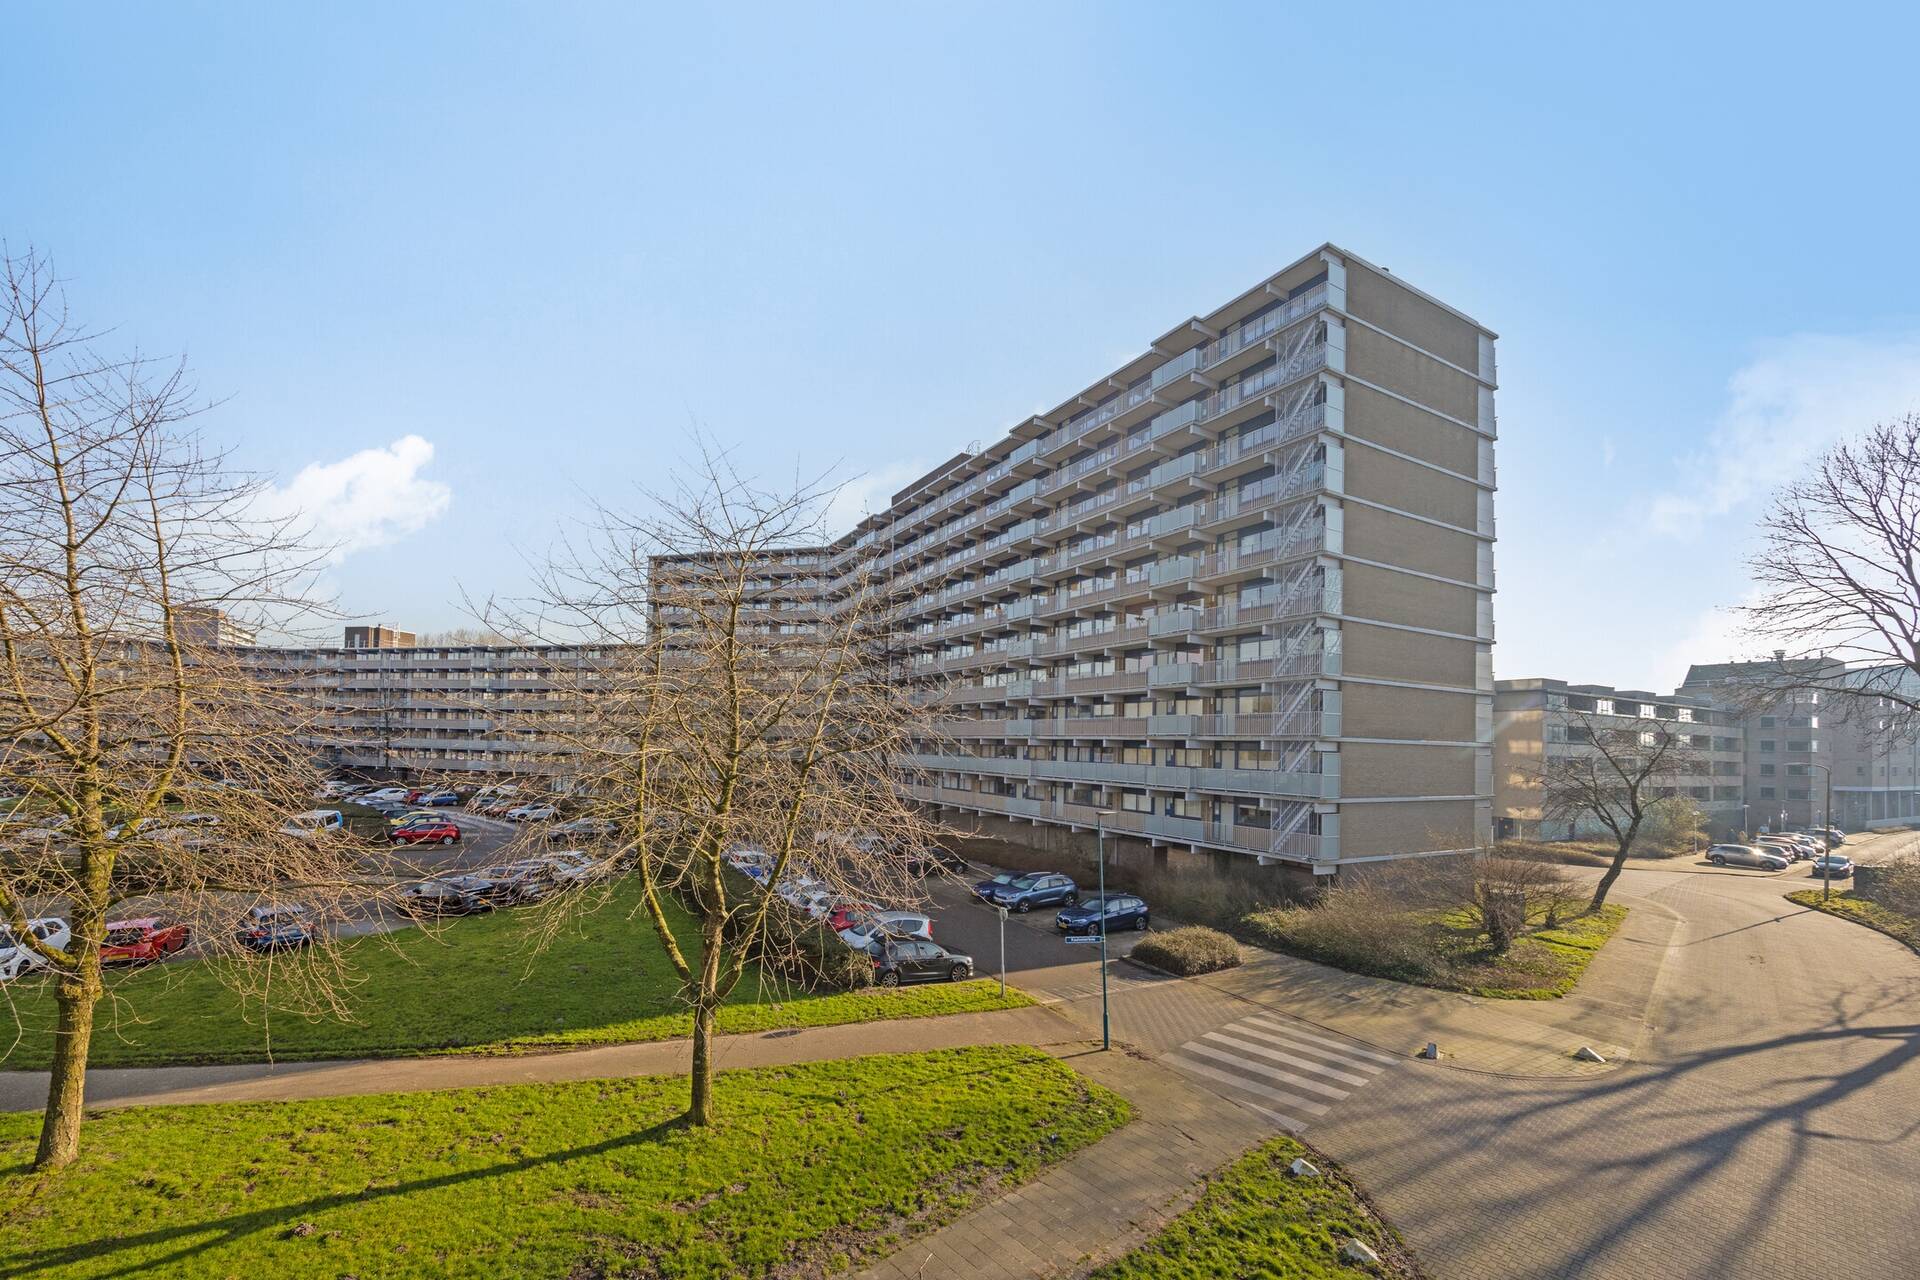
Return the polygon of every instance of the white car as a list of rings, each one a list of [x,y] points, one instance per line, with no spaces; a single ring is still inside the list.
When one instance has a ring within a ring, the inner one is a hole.
[[[541,803],[519,806],[509,810],[504,816],[510,821],[518,822],[551,820],[557,817],[557,811],[554,805]]]
[[[384,787],[373,791],[362,794],[354,798],[363,801],[392,801],[402,803],[406,802],[413,789],[405,787]]]
[[[0,981],[11,981],[30,971],[46,967],[47,961],[36,952],[21,944],[7,927],[0,925]],[[58,918],[40,918],[29,921],[29,927],[35,938],[55,948],[65,948],[70,940],[70,930],[66,921]]]
[[[537,860],[548,868],[548,877],[556,887],[566,887],[585,882],[598,874],[600,867],[599,861],[582,849],[568,849],[550,853]]]
[[[874,913],[838,933],[843,943],[856,950],[865,950],[880,936],[930,941],[932,924],[931,918],[919,912],[891,910]]]
[[[824,918],[835,906],[838,900],[837,896],[828,890],[821,888],[802,892],[793,902],[798,909],[803,911],[811,918],[817,920]]]
[[[789,904],[797,909],[801,909],[803,905],[813,894],[826,892],[827,885],[807,875],[796,875],[785,879],[775,886],[775,893]]]
[[[282,833],[310,840],[318,838],[322,832],[340,832],[344,827],[344,815],[338,810],[320,810],[316,809],[292,816],[282,823],[279,829]]]

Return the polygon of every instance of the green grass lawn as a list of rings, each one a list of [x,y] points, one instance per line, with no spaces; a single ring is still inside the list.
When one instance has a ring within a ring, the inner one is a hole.
[[[1886,934],[1920,952],[1920,921],[1847,890],[1834,892],[1830,898],[1823,898],[1821,888],[1795,891],[1786,895],[1793,902],[1850,920]]]
[[[581,915],[542,955],[531,951],[528,912],[504,911],[451,923],[436,935],[413,931],[341,944],[355,978],[347,996],[353,1020],[313,1019],[240,1000],[210,962],[179,960],[143,970],[111,970],[93,1041],[93,1066],[239,1062],[275,1060],[400,1056],[437,1052],[499,1052],[668,1039],[691,1034],[690,1017],[678,999],[679,984],[645,919],[630,918],[631,891],[623,891],[594,913]],[[721,1032],[734,1033],[991,1010],[1032,1004],[1031,998],[984,980],[883,990],[811,993],[750,971],[718,1018]],[[13,984],[0,1014],[0,1069],[44,1068],[50,1053],[53,1001],[46,981]],[[679,915],[690,944],[692,922]],[[19,1019],[17,1042],[6,1022]]]
[[[1322,1156],[1283,1136],[1267,1142],[1213,1177],[1194,1206],[1177,1217],[1150,1242],[1093,1273],[1089,1280],[1349,1280],[1368,1273],[1415,1277],[1419,1273],[1392,1230],[1375,1215],[1354,1187]],[[1349,1240],[1357,1238],[1372,1247],[1382,1259],[1382,1268],[1368,1269],[1341,1262],[1338,1251]],[[1323,1170],[1320,1178],[1294,1178],[1286,1170],[1296,1157],[1304,1157]]]
[[[989,1047],[738,1071],[719,1078],[717,1127],[692,1131],[675,1122],[687,1099],[682,1079],[657,1077],[307,1101],[116,1109],[89,1118],[76,1164],[47,1176],[27,1173],[38,1118],[0,1116],[0,1273],[23,1277],[478,1277],[742,1277],[819,1275],[888,1252],[909,1234],[954,1217],[981,1196],[1015,1184],[1125,1123],[1127,1103],[1035,1050]]]
[[[1627,915],[1626,907],[1610,903],[1594,913],[1564,915],[1553,929],[1540,918],[1503,956],[1489,950],[1486,936],[1466,910],[1385,912],[1359,917],[1320,916],[1320,907],[1277,908],[1247,916],[1242,929],[1254,943],[1358,973],[1491,998],[1552,999],[1571,993],[1594,956],[1617,931]]]

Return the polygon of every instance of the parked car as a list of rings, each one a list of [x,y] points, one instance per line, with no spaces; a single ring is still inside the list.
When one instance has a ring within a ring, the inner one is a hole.
[[[933,923],[930,917],[918,912],[900,910],[875,912],[868,916],[854,921],[848,927],[836,931],[843,942],[857,950],[868,950],[877,939],[888,938],[930,941]]]
[[[849,929],[860,920],[882,910],[877,904],[842,898],[838,900],[828,912],[826,918],[827,926],[837,932]]]
[[[557,815],[556,807],[549,803],[536,803],[512,807],[504,815],[510,822],[548,821],[555,819]]]
[[[305,839],[315,839],[325,832],[338,832],[344,829],[345,824],[344,815],[338,810],[320,810],[316,809],[292,816],[284,821],[278,829],[283,833]]]
[[[191,928],[185,923],[164,923],[160,917],[151,917],[108,922],[101,958],[102,965],[151,963],[161,960],[184,949],[190,940]]]
[[[1793,862],[1815,856],[1812,842],[1803,843],[1797,839],[1782,835],[1763,835],[1754,838],[1753,845],[1767,851],[1775,852]]]
[[[619,825],[611,819],[591,817],[581,817],[558,824],[547,831],[547,840],[551,843],[566,843],[581,840],[605,839],[618,833]]]
[[[1066,935],[1089,934],[1098,935],[1102,930],[1102,920],[1104,916],[1104,930],[1109,934],[1125,929],[1144,931],[1150,927],[1150,911],[1144,900],[1136,896],[1110,893],[1105,899],[1095,897],[1065,908],[1058,912],[1055,919],[1055,927]]]
[[[1812,860],[1811,875],[1818,879],[1840,879],[1852,877],[1856,866],[1848,856],[1836,854],[1822,854]]]
[[[443,822],[448,820],[435,809],[407,808],[400,811],[388,814],[386,820],[387,827],[390,832],[404,826],[409,826],[425,822]]]
[[[390,786],[379,788],[365,793],[359,798],[363,801],[389,801],[399,803],[410,803],[410,795],[413,789],[407,787]]]
[[[306,906],[296,903],[258,905],[248,910],[236,932],[236,940],[244,947],[260,953],[308,946],[313,940]]]
[[[593,878],[600,870],[600,861],[582,849],[568,849],[553,852],[535,860],[543,864],[545,868],[544,876],[557,888],[568,888]]]
[[[536,860],[523,860],[484,868],[475,878],[486,883],[475,890],[485,899],[497,906],[525,905],[545,899],[552,887],[552,883],[545,873],[546,867]]]
[[[458,805],[461,797],[453,790],[443,789],[425,792],[415,797],[412,802],[423,807],[449,807]]]
[[[1071,878],[1063,874],[1042,872],[1018,875],[1003,883],[989,882],[979,895],[987,902],[1023,914],[1036,907],[1071,905],[1079,900],[1078,888]]]
[[[942,871],[960,873],[969,869],[969,864],[956,854],[938,847],[913,849],[906,854],[905,867],[909,874],[922,877]]]
[[[1759,846],[1734,844],[1717,844],[1710,847],[1707,853],[1708,860],[1715,865],[1725,866],[1729,865],[1750,867],[1768,870],[1785,870],[1792,862],[1785,854],[1770,852]]]
[[[407,887],[401,893],[401,910],[416,918],[435,918],[473,914],[493,910],[494,904],[478,892],[473,884],[462,882],[472,879],[468,877],[448,877],[428,880]]]
[[[1824,842],[1829,849],[1845,843],[1846,834],[1838,828],[1811,826],[1794,826],[1786,829],[1792,832],[1809,835]]]
[[[29,972],[46,967],[46,959],[20,941],[8,927],[0,924],[0,981],[12,981]],[[70,928],[64,919],[48,917],[28,920],[28,927],[34,938],[56,949],[65,948],[71,940]]]
[[[408,844],[431,843],[448,846],[458,843],[462,837],[461,829],[449,820],[429,818],[410,821],[390,829],[389,840],[395,844]]]
[[[770,854],[755,848],[740,848],[727,851],[722,858],[731,866],[742,874],[764,885],[771,872],[774,860]]]
[[[904,983],[942,980],[961,982],[972,976],[974,966],[971,956],[951,952],[931,941],[881,939],[869,949],[873,959],[876,984],[885,987],[895,987]]]

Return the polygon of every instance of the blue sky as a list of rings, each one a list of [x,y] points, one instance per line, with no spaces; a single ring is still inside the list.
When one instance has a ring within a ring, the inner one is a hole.
[[[79,313],[150,351],[184,351],[217,408],[204,426],[299,500],[326,504],[349,551],[331,575],[346,608],[426,630],[462,625],[460,591],[508,593],[587,497],[621,502],[679,467],[696,424],[774,476],[837,466],[858,480],[849,506],[1071,394],[1187,315],[1209,309],[1326,239],[1386,266],[1501,332],[1497,672],[1671,687],[1689,659],[1725,659],[1738,645],[1720,608],[1743,598],[1748,529],[1768,490],[1822,443],[1920,405],[1920,254],[1916,254],[1912,11],[1870,8],[1552,11],[1547,6],[889,5],[146,6],[15,4],[0,20],[15,116],[0,170],[0,236],[54,255]]]

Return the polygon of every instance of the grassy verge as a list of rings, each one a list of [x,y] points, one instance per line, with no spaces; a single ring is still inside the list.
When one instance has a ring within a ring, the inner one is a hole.
[[[1830,898],[1823,898],[1821,889],[1793,891],[1785,896],[1793,902],[1856,922],[1888,935],[1920,952],[1920,921],[1866,898],[1856,895],[1852,890],[1835,892]]]
[[[1465,910],[1376,912],[1353,918],[1334,917],[1326,907],[1281,908],[1249,915],[1242,929],[1256,944],[1361,974],[1492,998],[1553,999],[1572,992],[1592,959],[1626,919],[1627,908],[1611,904],[1594,913],[1563,918],[1550,929],[1540,919],[1502,955],[1491,951],[1485,934]]]
[[[1127,1103],[1036,1051],[991,1047],[731,1072],[719,1080],[717,1127],[691,1131],[674,1120],[687,1101],[682,1079],[657,1077],[280,1103],[119,1109],[89,1119],[78,1163],[50,1176],[24,1173],[35,1135],[34,1117],[0,1116],[0,1253],[9,1275],[78,1279],[139,1274],[181,1277],[816,1276],[889,1251],[908,1235],[952,1218],[982,1197],[1015,1184],[1125,1123]]]
[[[1093,1273],[1089,1280],[1302,1280],[1348,1280],[1366,1273],[1413,1277],[1421,1274],[1393,1231],[1375,1215],[1355,1187],[1318,1155],[1289,1137],[1271,1140],[1211,1178],[1196,1205],[1177,1217],[1150,1242]],[[1339,1249],[1352,1238],[1361,1240],[1378,1252],[1383,1265],[1375,1270],[1341,1262]],[[1322,1169],[1321,1178],[1294,1178],[1286,1170],[1296,1157],[1304,1157]]]
[[[509,911],[453,922],[436,935],[413,931],[344,943],[341,949],[355,980],[345,995],[352,1019],[312,1018],[239,998],[212,963],[190,960],[110,974],[93,1041],[93,1065],[124,1066],[261,1061],[270,1055],[277,1060],[407,1056],[438,1052],[505,1052],[667,1039],[690,1035],[690,1020],[679,1001],[679,985],[649,925],[630,915],[631,902],[620,896],[572,923],[542,954],[533,954],[528,914]],[[752,971],[718,1015],[721,1032],[736,1033],[1003,1009],[1033,1003],[1028,997],[986,981],[851,992],[807,992]],[[0,1069],[40,1068],[49,1060],[54,1010],[49,987],[41,980],[10,986],[0,1014]],[[19,1022],[17,1041],[5,1025],[10,1014]],[[692,943],[690,920],[676,919]]]

